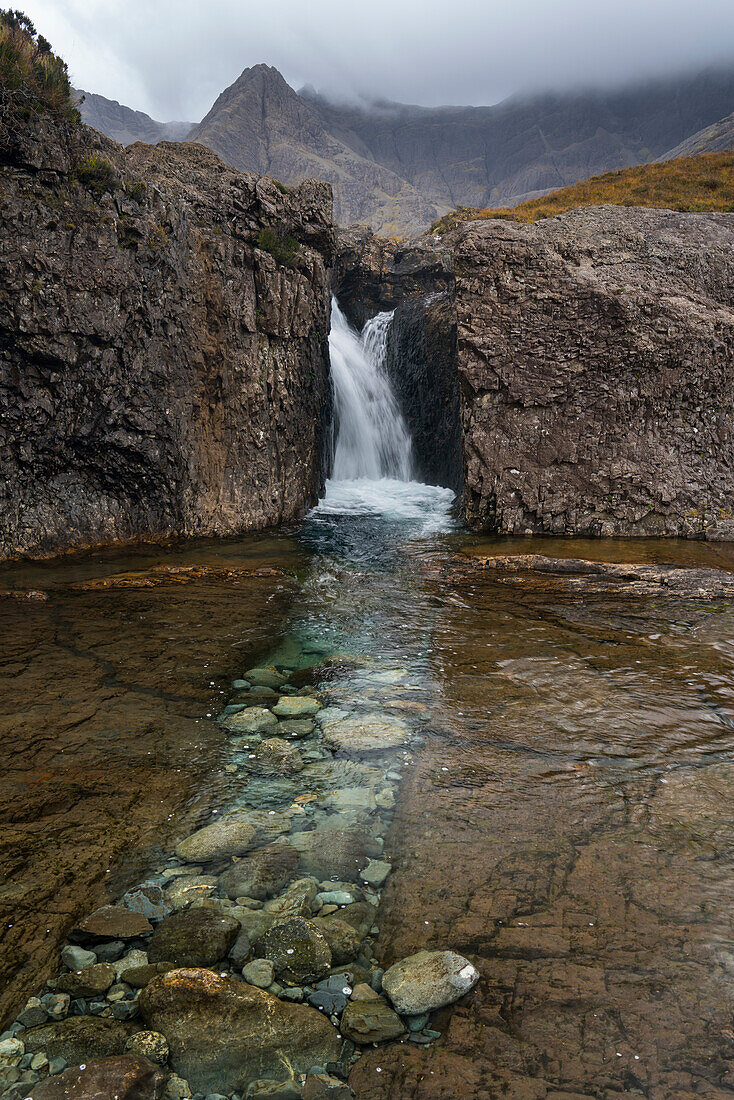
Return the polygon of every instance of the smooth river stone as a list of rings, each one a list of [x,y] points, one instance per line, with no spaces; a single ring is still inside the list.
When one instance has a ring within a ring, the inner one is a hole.
[[[279,702],[272,708],[272,712],[279,717],[286,719],[290,718],[295,719],[313,717],[321,708],[321,704],[313,698],[301,696],[286,696],[280,698]]]
[[[276,689],[286,683],[287,677],[279,672],[272,666],[251,669],[244,673],[244,679],[250,682],[251,685]]]
[[[219,877],[219,886],[222,892],[231,898],[245,897],[263,900],[277,894],[295,875],[299,862],[299,854],[289,843],[281,840],[272,843],[253,852],[248,856],[238,861]]]
[[[77,926],[70,935],[70,939],[128,940],[152,933],[152,926],[145,916],[120,906],[109,905],[99,908]]]
[[[225,818],[202,828],[178,844],[175,851],[179,858],[189,863],[206,862],[230,856],[244,855],[252,846],[256,836],[256,830],[252,825],[243,820]]]
[[[297,774],[303,770],[304,762],[297,748],[287,741],[279,737],[272,737],[258,745],[253,752],[253,759],[248,761],[249,768],[263,775],[290,776]]]
[[[373,715],[364,715],[330,719],[321,723],[325,739],[330,746],[348,754],[360,754],[384,751],[402,746],[408,741],[410,732],[407,726],[398,718],[388,715],[378,717]]]
[[[235,734],[245,734],[249,735],[272,732],[277,729],[278,721],[274,714],[270,711],[261,707],[249,707],[243,711],[225,718],[221,724],[226,731]]]
[[[343,1033],[347,1038],[360,1045],[365,1045],[397,1038],[405,1032],[405,1026],[400,1018],[384,999],[376,996],[374,1000],[358,1001],[350,1001],[343,1014],[340,1025]]]
[[[279,921],[254,942],[253,949],[256,957],[271,960],[277,978],[292,985],[300,986],[320,980],[328,973],[332,963],[332,952],[324,935],[314,922],[300,917],[295,917]]]
[[[159,1100],[163,1097],[168,1074],[146,1059],[132,1054],[125,1054],[120,1056],[97,1059],[76,1067],[69,1068],[59,1075],[50,1077],[35,1087],[31,1095],[33,1100],[98,1100],[103,1097],[118,1100]]]
[[[235,941],[240,930],[240,922],[218,911],[198,908],[178,913],[164,919],[155,930],[148,947],[148,955],[151,963],[169,961],[179,966],[212,966],[224,959]]]
[[[147,1025],[166,1036],[170,1049],[170,1066],[189,1082],[192,1089],[204,1093],[244,1093],[249,1083],[262,1078],[281,1080],[288,1075],[285,1065],[295,1074],[306,1073],[312,1066],[338,1060],[342,1042],[335,1028],[318,1011],[303,1005],[287,1003],[260,989],[206,970],[181,969],[155,980],[142,993],[140,999],[141,1014]]]
[[[451,951],[429,951],[423,950],[395,964],[387,970],[383,977],[382,988],[398,1012],[407,1015],[419,1015],[453,1003],[474,987],[480,976],[473,964],[464,957]]]

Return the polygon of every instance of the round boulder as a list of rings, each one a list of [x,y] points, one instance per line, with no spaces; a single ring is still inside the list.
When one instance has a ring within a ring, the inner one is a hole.
[[[292,985],[299,986],[320,980],[328,973],[332,963],[332,955],[326,938],[313,922],[300,917],[293,917],[273,925],[252,945],[256,957],[268,959],[272,962],[277,979]]]
[[[299,862],[298,852],[286,841],[275,842],[253,852],[248,856],[237,862],[219,877],[219,888],[230,898],[246,897],[263,900],[277,894],[295,875]]]
[[[159,924],[149,942],[148,955],[150,963],[171,962],[178,966],[212,966],[225,958],[235,941],[240,930],[240,922],[218,910],[196,908],[174,914],[166,918]]]
[[[395,964],[386,971],[382,980],[382,988],[398,1012],[405,1015],[419,1015],[455,1002],[474,987],[480,976],[473,964],[463,956],[451,951],[429,951],[423,950]]]
[[[255,828],[245,821],[225,818],[220,821],[205,826],[178,844],[175,850],[178,857],[188,863],[207,862],[232,856],[239,856],[249,851],[253,844],[256,834]]]

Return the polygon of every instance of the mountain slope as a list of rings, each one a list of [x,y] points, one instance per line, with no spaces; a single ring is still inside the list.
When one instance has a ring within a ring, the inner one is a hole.
[[[361,154],[328,129],[314,105],[291,89],[277,69],[263,64],[245,70],[236,81],[221,94],[205,118],[191,132],[188,138],[208,146],[233,167],[273,176],[290,185],[310,176],[326,180],[333,185],[335,200],[335,218],[340,223],[368,222],[382,232],[415,231],[423,227],[432,210],[442,209],[428,196],[424,197],[398,173]]]
[[[79,108],[83,121],[90,126],[124,145],[139,141],[154,144],[162,140],[178,141],[184,139],[191,129],[193,124],[186,122],[160,123],[143,112],[136,111],[100,95],[77,90],[77,96],[83,97]]]
[[[295,92],[276,69],[261,64],[247,69],[220,95],[204,119],[187,136],[207,146],[235,168],[271,175],[290,186],[312,176],[333,184],[336,220],[341,224],[367,223],[382,235],[415,234],[456,207],[507,207],[605,172],[654,161],[713,124],[723,127],[734,105],[734,69],[715,70],[616,90],[576,92],[512,99],[491,107],[422,107],[379,101],[359,106],[333,104],[310,89]],[[157,141],[172,134],[161,132],[162,124],[96,95],[81,107],[87,122],[120,141]]]
[[[718,122],[699,131],[662,156],[659,160],[664,161],[707,153],[722,152],[734,149],[734,112]]]

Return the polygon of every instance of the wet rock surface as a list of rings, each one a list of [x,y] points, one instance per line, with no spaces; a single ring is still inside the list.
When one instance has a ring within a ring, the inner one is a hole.
[[[251,1081],[267,1077],[281,1079],[289,1075],[286,1069],[288,1062],[294,1072],[305,1073],[311,1066],[338,1059],[341,1046],[335,1028],[316,1011],[306,1006],[285,1003],[263,990],[227,979],[205,970],[181,970],[154,981],[141,996],[141,1011],[146,1022],[167,1037],[171,1050],[171,1065],[197,1089],[207,1092],[218,1088],[243,1090]]]
[[[117,1100],[162,1100],[168,1075],[146,1060],[132,1055],[124,1055],[119,1057],[98,1059],[82,1067],[68,1069],[57,1077],[50,1078],[36,1087],[31,1094],[33,1100],[109,1100],[113,1097]]]
[[[0,275],[9,289],[0,306],[0,399],[13,413],[4,420],[0,441],[3,458],[0,558],[165,537],[234,534],[301,517],[315,501],[322,484],[322,455],[329,404],[327,343],[329,300],[325,265],[333,250],[330,186],[310,180],[285,193],[271,180],[228,169],[214,154],[197,144],[134,145],[125,149],[85,126],[65,127],[35,116],[4,120],[13,138],[3,144],[1,172],[5,214],[0,242]],[[259,246],[263,229],[297,241],[291,262],[285,265]],[[86,186],[79,170],[92,157],[108,165],[108,184],[98,191]]]
[[[516,534],[673,535],[726,539],[734,537],[734,503],[731,490],[734,339],[734,283],[730,259],[734,233],[732,214],[686,214],[669,211],[599,207],[575,211],[528,226],[493,220],[471,223],[444,242],[454,253],[467,522],[476,530]]]

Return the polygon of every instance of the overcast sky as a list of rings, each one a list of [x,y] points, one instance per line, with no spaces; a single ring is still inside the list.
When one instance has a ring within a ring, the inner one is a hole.
[[[734,60],[734,0],[616,0],[611,4],[592,0],[396,0],[123,0],[16,0],[69,65],[74,85],[111,97],[164,121],[179,119],[199,121],[217,96],[245,67],[262,62],[276,66],[295,89],[308,83],[334,97],[375,96],[419,104],[490,104],[516,92],[591,83],[607,84]]]

